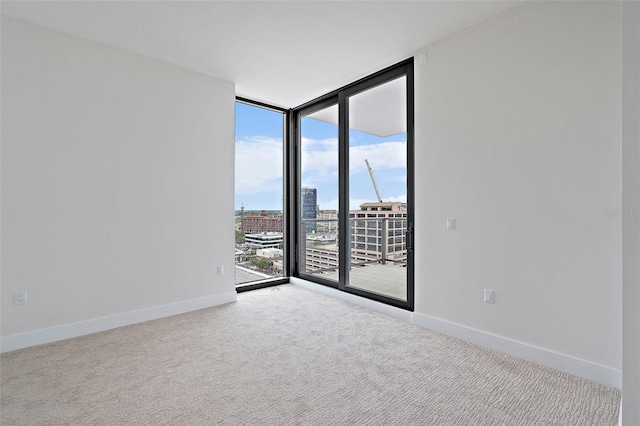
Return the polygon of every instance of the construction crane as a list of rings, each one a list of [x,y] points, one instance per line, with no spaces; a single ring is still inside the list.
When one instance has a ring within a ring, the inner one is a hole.
[[[378,202],[382,203],[383,201],[380,195],[372,169],[367,159],[365,159],[365,162],[369,172],[373,185],[378,201]]]

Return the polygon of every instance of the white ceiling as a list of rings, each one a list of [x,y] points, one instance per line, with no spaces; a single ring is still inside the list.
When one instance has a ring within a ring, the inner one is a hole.
[[[470,26],[519,4],[523,0],[483,1],[297,1],[2,1],[1,10],[3,14],[86,38],[227,80],[235,82],[238,95],[284,107],[296,106],[411,56],[420,48],[456,31]]]

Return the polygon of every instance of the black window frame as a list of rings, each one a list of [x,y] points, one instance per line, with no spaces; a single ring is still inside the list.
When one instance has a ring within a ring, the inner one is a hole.
[[[292,178],[289,182],[290,202],[289,206],[292,218],[288,224],[290,237],[288,241],[290,266],[289,272],[291,276],[313,282],[410,311],[414,311],[414,289],[415,267],[414,254],[415,184],[414,149],[415,144],[414,127],[415,120],[414,111],[414,60],[410,58],[301,105],[290,110],[289,119],[289,134],[291,145],[290,157]],[[300,118],[333,105],[338,105],[339,111],[338,131],[339,135],[339,215],[338,219],[339,239],[345,246],[352,243],[347,233],[349,229],[349,190],[348,183],[349,157],[348,134],[349,130],[347,101],[349,97],[401,77],[406,77],[407,127],[407,230],[405,235],[407,251],[407,290],[406,301],[371,292],[346,285],[346,266],[349,262],[349,250],[339,250],[339,278],[337,282],[314,275],[302,272],[299,263],[299,249],[305,242],[296,225],[301,215],[301,206],[300,193],[301,189],[300,162]]]
[[[291,110],[236,95],[235,102],[243,103],[252,106],[278,112],[283,114],[283,219],[283,276],[254,281],[245,284],[235,285],[235,289],[237,293],[275,286],[288,283],[291,275],[291,261],[289,244],[292,218],[290,207],[291,186],[290,182],[292,178],[291,149],[292,151],[290,132],[290,118]]]

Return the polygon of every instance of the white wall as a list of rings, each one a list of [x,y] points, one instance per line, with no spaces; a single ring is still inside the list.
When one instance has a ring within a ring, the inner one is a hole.
[[[622,120],[622,204],[625,214],[622,218],[623,234],[623,370],[622,385],[623,389],[622,416],[623,425],[640,425],[640,241],[640,119],[640,44],[640,2],[622,2],[622,81],[623,87]]]
[[[2,16],[2,287],[2,350],[6,350],[178,312],[235,300],[233,273],[216,276],[216,265],[227,265],[226,271],[233,271],[233,184],[234,146],[234,84],[189,71],[117,49]],[[28,304],[13,306],[13,291],[27,289]]]
[[[621,95],[620,4],[616,2],[529,2],[426,48],[427,62],[420,66],[420,51],[416,61],[416,323],[456,327],[488,341],[536,361],[619,387],[621,363],[621,218],[607,217],[604,211],[621,209]],[[483,304],[484,288],[495,290],[496,304]],[[456,231],[445,231],[448,216],[456,218]]]

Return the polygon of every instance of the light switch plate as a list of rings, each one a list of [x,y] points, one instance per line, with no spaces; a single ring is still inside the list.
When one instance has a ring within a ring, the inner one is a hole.
[[[455,219],[456,218],[451,217],[447,218],[447,230],[455,230]]]
[[[484,289],[484,302],[487,303],[491,303],[491,304],[495,302],[495,295],[494,290],[488,289]]]

